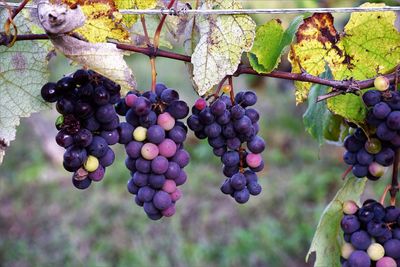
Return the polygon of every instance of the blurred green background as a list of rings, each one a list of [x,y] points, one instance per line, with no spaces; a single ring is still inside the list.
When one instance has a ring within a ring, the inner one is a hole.
[[[87,191],[79,191],[72,186],[70,174],[63,170],[61,163],[63,150],[56,145],[54,123],[57,115],[55,111],[42,112],[22,121],[18,130],[17,141],[13,142],[0,169],[0,266],[24,267],[29,266],[100,266],[201,267],[286,266],[293,267],[312,266],[312,261],[306,265],[304,259],[320,215],[324,208],[343,182],[340,177],[346,167],[341,161],[342,148],[331,145],[321,147],[305,133],[301,117],[307,106],[295,107],[292,81],[243,76],[234,80],[236,91],[250,88],[257,91],[259,98],[257,106],[261,114],[261,134],[268,144],[264,157],[266,164],[264,172],[260,174],[263,191],[259,197],[253,197],[246,205],[240,205],[220,192],[219,187],[224,178],[221,171],[221,165],[205,141],[200,141],[189,135],[187,146],[193,159],[187,169],[189,180],[182,187],[185,196],[177,203],[177,213],[174,217],[155,222],[148,219],[141,208],[137,206],[125,188],[130,174],[125,168],[123,147],[115,147],[117,158],[115,164],[107,169],[107,175],[102,182],[93,184]],[[191,105],[196,97],[189,81],[184,63],[157,58],[158,80],[179,91],[182,97]],[[150,66],[145,56],[136,54],[127,58],[137,78],[140,89],[145,90],[150,86]],[[248,7],[294,7],[331,6],[333,1],[247,1]],[[50,62],[51,79],[56,80],[76,68],[69,66],[66,59],[59,56]],[[364,197],[378,197],[389,177],[385,177],[372,188],[370,183]],[[335,1],[335,6],[358,5],[357,1]],[[340,30],[348,15],[339,15],[336,22]],[[262,23],[270,18],[258,16],[257,21]],[[281,68],[289,71],[288,63],[283,61]],[[290,21],[290,17],[279,16],[286,23]]]

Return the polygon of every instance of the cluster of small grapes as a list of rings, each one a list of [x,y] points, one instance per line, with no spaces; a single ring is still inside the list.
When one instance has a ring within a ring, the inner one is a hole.
[[[400,209],[393,206],[385,207],[378,202],[370,199],[364,202],[360,209],[354,201],[345,201],[343,208],[344,216],[341,222],[341,227],[344,233],[344,238],[345,242],[342,247],[341,258],[342,266],[347,267],[368,267],[372,266],[381,267],[393,267],[400,266]]]
[[[126,122],[122,122],[119,127],[120,143],[124,144],[127,155],[126,166],[131,172],[131,178],[128,182],[128,191],[135,196],[135,201],[139,206],[143,206],[144,210],[150,219],[157,220],[164,216],[169,217],[175,214],[175,202],[183,195],[177,187],[185,183],[188,177],[183,169],[189,162],[190,158],[189,154],[184,148],[183,144],[187,134],[187,127],[179,120],[185,118],[189,112],[189,108],[185,102],[179,99],[179,94],[174,90],[168,88],[162,84],[157,84],[155,92],[148,91],[142,94],[130,92],[117,105],[116,109],[119,114],[126,117]]]
[[[57,144],[66,149],[64,156],[63,164],[65,169],[70,172],[74,172],[72,181],[75,187],[79,189],[85,189],[89,187],[92,181],[99,181],[103,179],[105,172],[105,168],[111,165],[115,158],[114,152],[109,146],[117,143],[119,139],[117,128],[119,124],[119,118],[113,105],[118,102],[120,98],[120,86],[112,81],[104,77],[99,74],[89,70],[80,69],[70,76],[64,77],[56,83],[48,83],[43,86],[41,90],[42,98],[46,101],[52,103],[56,102],[56,109],[61,115],[56,122],[56,126],[59,131],[56,137]]]
[[[260,171],[264,168],[264,164],[261,153],[265,150],[265,143],[263,139],[257,135],[259,128],[258,122],[259,118],[259,113],[254,109],[249,107],[257,102],[257,97],[255,93],[250,91],[240,92],[232,99],[224,94],[213,101],[210,106],[203,98],[198,99],[192,109],[192,115],[188,118],[187,123],[190,129],[194,131],[195,135],[200,139],[208,138],[209,145],[213,148],[213,152],[216,156],[220,157],[223,164],[223,173],[227,178],[223,183],[220,190],[225,194],[229,194],[239,203],[246,203],[249,199],[250,195],[260,195],[261,189],[256,172]],[[244,143],[246,143],[247,149],[245,148]]]
[[[369,137],[366,136],[362,129],[355,126],[356,129],[354,133],[350,135],[345,139],[344,146],[347,150],[343,156],[345,163],[353,166],[352,172],[358,178],[366,177],[371,180],[376,180],[383,175],[387,167],[393,164],[395,152],[396,149],[400,147],[400,93],[397,91],[389,90],[389,83],[385,77],[378,77],[375,81],[375,87],[379,90],[371,90],[364,93],[363,98],[364,103],[369,109],[366,118],[366,124]]]
[[[394,161],[394,154],[393,145],[387,142],[382,142],[377,134],[370,134],[369,139],[361,128],[356,128],[353,134],[346,137],[344,141],[344,146],[346,150],[343,156],[343,159],[345,163],[352,166],[352,172],[356,177],[361,178],[366,177],[371,180],[378,180],[385,172],[388,166],[392,165]]]

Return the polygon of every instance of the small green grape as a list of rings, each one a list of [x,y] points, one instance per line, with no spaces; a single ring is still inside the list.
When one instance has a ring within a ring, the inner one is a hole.
[[[382,148],[382,145],[380,141],[376,138],[370,138],[365,144],[365,149],[368,153],[372,154],[376,154],[380,152]]]
[[[374,81],[374,85],[378,91],[384,91],[388,89],[390,85],[390,83],[388,79],[386,77],[382,76],[378,76]]]
[[[85,163],[84,162],[84,167],[86,171],[90,172],[94,172],[99,166],[99,162],[97,158],[91,155],[89,155]]]
[[[377,243],[373,243],[368,247],[367,252],[372,261],[377,261],[383,257],[384,257],[385,253],[384,247],[381,244]]]
[[[346,215],[351,215],[355,214],[358,210],[359,208],[357,204],[353,201],[352,200],[348,200],[343,203],[343,213],[348,214]]]
[[[141,126],[140,126],[136,128],[133,133],[133,136],[136,141],[144,141],[146,139],[147,129]]]
[[[341,248],[341,255],[344,259],[348,259],[352,253],[353,251],[354,253],[355,249],[350,243],[344,243]]]

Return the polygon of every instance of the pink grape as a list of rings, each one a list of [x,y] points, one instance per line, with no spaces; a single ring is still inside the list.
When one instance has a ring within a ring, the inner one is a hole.
[[[177,187],[176,189],[176,184],[174,180],[171,180],[167,179],[164,184],[162,188],[162,190],[166,192],[171,194],[176,191]]]
[[[355,202],[351,200],[350,200],[343,202],[343,212],[348,215],[352,215],[356,213],[357,212],[359,208]]]
[[[141,154],[145,160],[151,160],[157,157],[159,153],[159,149],[157,145],[150,143],[146,143],[142,146],[141,150]]]
[[[163,112],[165,113],[160,114],[157,119],[157,124],[163,128],[163,129],[167,131],[171,130],[174,127],[175,123],[175,119],[167,112]]]
[[[162,211],[162,215],[166,217],[170,217],[174,215],[176,211],[175,205],[174,204],[170,206],[166,209]]]
[[[376,267],[397,267],[396,261],[392,258],[388,257],[385,257],[381,258],[378,262],[377,260]]]
[[[251,153],[246,156],[246,163],[247,163],[249,167],[255,168],[259,167],[262,161],[262,158],[260,154],[255,154]]]
[[[133,107],[137,98],[139,98],[134,94],[128,94],[127,96],[126,94],[125,101],[126,105],[129,107]]]
[[[168,158],[173,156],[176,152],[177,148],[176,143],[170,139],[164,139],[158,146],[158,147],[160,155],[161,155]]]
[[[180,199],[182,197],[182,193],[180,189],[177,188],[174,192],[170,194],[172,201],[176,201]]]
[[[194,105],[195,105],[196,109],[200,110],[200,111],[204,109],[207,105],[207,102],[202,98],[198,98],[200,99],[197,99]]]

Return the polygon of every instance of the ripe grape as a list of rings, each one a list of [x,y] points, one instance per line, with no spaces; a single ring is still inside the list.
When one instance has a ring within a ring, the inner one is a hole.
[[[56,102],[56,110],[63,115],[57,119],[56,125],[59,132],[56,137],[57,144],[65,148],[64,159],[63,165],[67,171],[74,172],[73,177],[73,185],[79,189],[84,189],[90,186],[92,180],[99,181],[103,179],[105,172],[105,167],[109,166],[113,163],[115,156],[113,151],[108,147],[119,141],[120,133],[117,129],[119,126],[119,119],[113,104],[120,99],[120,86],[108,79],[93,71],[88,71],[81,68],[71,75],[61,79],[56,83],[48,83],[43,86],[41,92],[43,99],[48,102]]]
[[[249,199],[250,195],[256,195],[260,194],[262,189],[259,183],[255,172],[261,171],[264,166],[261,154],[265,148],[265,142],[261,137],[257,135],[259,128],[257,123],[259,120],[259,115],[256,109],[248,107],[255,104],[257,100],[256,93],[249,91],[237,93],[232,102],[229,96],[223,95],[217,97],[208,105],[206,101],[202,98],[197,100],[192,108],[192,115],[187,119],[188,126],[194,133],[197,138],[202,139],[207,138],[209,145],[213,148],[213,152],[216,156],[220,157],[223,164],[223,173],[227,178],[222,184],[220,188],[223,193],[230,195],[239,203],[246,203]],[[255,179],[247,179],[247,176],[256,177]],[[232,88],[229,85],[229,92]]]
[[[126,165],[132,173],[132,177],[128,183],[128,191],[136,196],[135,201],[137,205],[142,206],[148,217],[153,220],[157,220],[163,217],[169,217],[176,213],[176,201],[180,199],[182,194],[178,187],[186,182],[187,177],[183,169],[189,162],[190,157],[183,145],[187,135],[187,127],[179,120],[187,116],[189,112],[189,108],[185,102],[179,99],[179,95],[175,90],[167,88],[164,84],[157,84],[155,92],[146,91],[142,94],[130,92],[125,98],[124,104],[129,108],[126,112],[122,112],[126,117],[126,122],[119,125],[120,142],[124,144],[127,156]],[[202,102],[198,100],[198,108],[202,107]]]

